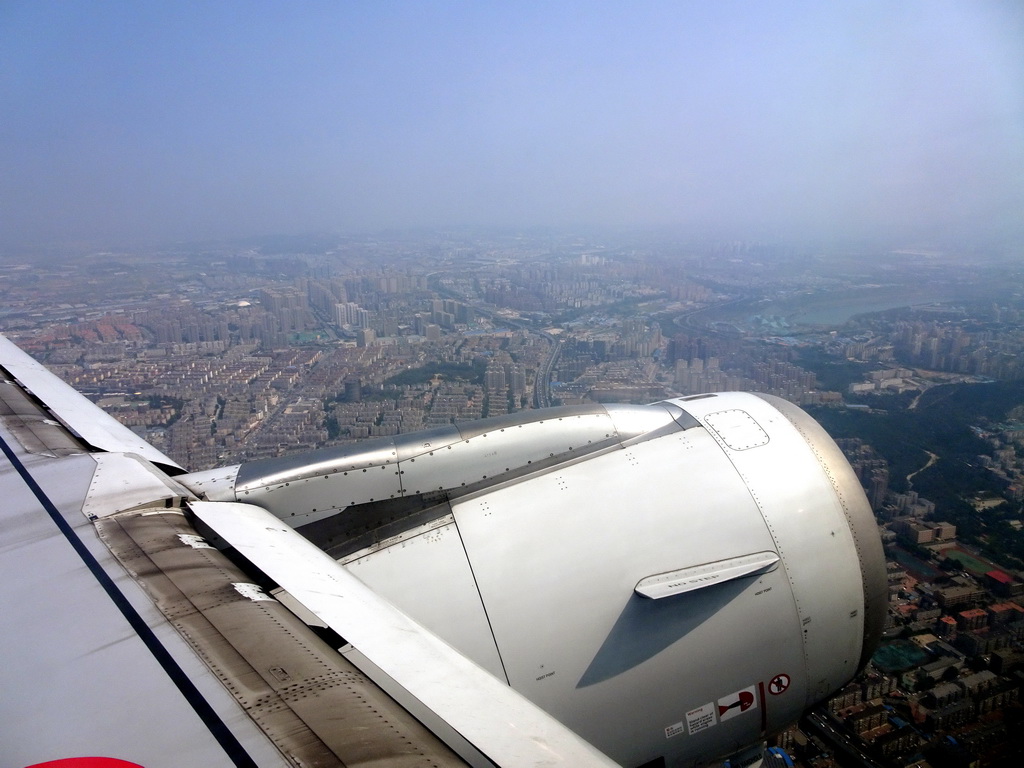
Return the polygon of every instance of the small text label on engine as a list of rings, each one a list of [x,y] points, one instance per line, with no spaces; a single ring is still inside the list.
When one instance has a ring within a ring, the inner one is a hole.
[[[715,706],[710,702],[686,713],[687,732],[691,735],[701,732],[717,724],[715,710]]]

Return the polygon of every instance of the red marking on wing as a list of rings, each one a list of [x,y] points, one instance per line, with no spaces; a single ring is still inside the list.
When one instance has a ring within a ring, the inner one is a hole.
[[[99,757],[71,757],[30,765],[25,768],[144,768],[138,764],[114,758]]]

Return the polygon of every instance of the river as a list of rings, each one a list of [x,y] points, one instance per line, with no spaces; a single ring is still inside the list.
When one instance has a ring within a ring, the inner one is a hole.
[[[738,301],[697,313],[694,319],[697,323],[720,322],[731,322],[747,323],[753,316],[783,318],[791,326],[839,326],[858,315],[911,306],[962,301],[967,298],[962,289],[951,285],[937,285],[914,287],[885,285],[825,292],[803,293],[781,299]]]

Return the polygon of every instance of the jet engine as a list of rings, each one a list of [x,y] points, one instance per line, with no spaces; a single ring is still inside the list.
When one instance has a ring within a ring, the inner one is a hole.
[[[207,500],[259,505],[303,534],[378,594],[625,766],[691,766],[742,750],[788,725],[851,679],[870,657],[881,634],[886,606],[884,559],[875,521],[856,476],[836,445],[810,416],[786,401],[766,395],[722,393],[672,399],[646,406],[594,405],[538,410],[178,477],[178,481]]]

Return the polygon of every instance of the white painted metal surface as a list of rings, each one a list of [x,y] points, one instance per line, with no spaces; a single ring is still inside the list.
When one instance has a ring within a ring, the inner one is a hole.
[[[684,718],[684,712],[772,675],[775,663],[802,669],[799,621],[782,573],[751,575],[742,581],[655,601],[634,595],[637,582],[651,575],[771,550],[773,541],[747,489],[707,432],[694,428],[556,469],[471,497],[454,505],[455,515],[511,684],[624,764],[640,764],[684,745],[666,739],[664,729]],[[395,600],[436,566],[395,549],[388,579],[368,579],[375,590]],[[712,729],[688,749],[727,750],[742,741],[752,718],[757,733],[760,713]],[[410,606],[414,616],[468,655],[472,652],[447,622]],[[771,710],[772,721],[800,713],[781,701]],[[773,651],[760,659],[750,651],[753,636]]]
[[[806,706],[826,696],[855,674],[861,655],[865,603],[864,583],[853,535],[834,487],[806,440],[775,407],[763,399],[732,393],[690,404],[693,415],[704,421],[742,425],[743,437],[736,439],[713,431],[733,466],[743,478],[772,533],[776,549],[783,559],[803,628],[803,644],[809,684],[806,694]],[[771,435],[770,446],[766,440],[763,448],[749,449],[744,436],[753,433],[752,422]],[[725,410],[730,403],[741,403],[743,408]],[[736,416],[738,410],[748,414],[749,421]]]
[[[661,431],[659,418],[645,424],[651,429],[613,449],[560,463],[450,502],[464,553],[383,541],[350,560],[373,589],[394,602],[418,594],[445,557],[467,558],[509,683],[623,764],[641,764],[664,756],[668,765],[690,765],[737,750],[796,719],[807,704],[821,699],[850,678],[863,658],[864,638],[881,614],[871,595],[884,566],[873,518],[847,462],[810,417],[757,396],[738,393],[670,403],[684,410],[686,429]],[[472,658],[480,659],[459,622],[446,619],[443,594],[431,593],[430,600],[408,600],[402,605],[412,616]]]
[[[774,543],[747,488],[704,430],[690,430],[632,446],[453,506],[511,684],[626,766],[680,753],[714,755],[731,751],[760,730],[760,713],[750,712],[698,734],[669,740],[663,732],[691,710],[766,679],[778,663],[799,671],[802,667],[798,621],[782,570],[656,601],[635,595],[635,585],[648,575],[774,549]],[[770,712],[771,720],[796,717],[802,696],[797,707],[783,700]]]
[[[607,405],[607,410],[617,433],[625,439],[651,432],[670,425],[675,421],[669,409],[658,405],[651,406]]]
[[[249,504],[196,502],[191,506],[199,517],[394,680],[485,754],[504,766],[615,766],[601,753],[385,601],[337,563],[267,511]]]
[[[101,517],[142,506],[164,503],[168,506],[178,506],[181,499],[190,493],[162,473],[157,471],[150,463],[133,454],[107,453],[98,453],[93,455],[97,465],[81,510],[90,518]]]
[[[769,436],[745,409],[732,409],[715,411],[704,416],[704,422],[719,438],[726,445],[732,450],[740,451],[765,445],[770,441]]]
[[[0,570],[7,586],[0,592],[0,690],[0,765],[23,766],[60,758],[101,755],[123,759],[150,768],[176,768],[183,765],[228,766],[236,765],[142,642],[11,464],[0,454],[0,484],[5,502],[0,506]],[[50,460],[22,454],[20,460],[75,534],[113,578],[115,584],[154,629],[156,636],[242,742],[248,755],[260,766],[284,766],[288,764],[169,624],[164,622],[148,598],[113,559],[80,509],[96,465],[89,454]],[[11,435],[0,427],[0,439],[13,446]]]
[[[642,579],[635,587],[637,594],[653,599],[660,599],[711,586],[754,574],[767,572],[779,562],[779,556],[773,551],[740,556],[716,562],[692,566],[667,573],[659,574]]]
[[[392,592],[388,598],[397,608],[410,615],[417,614],[421,623],[430,626],[446,625],[448,635],[460,637],[460,649],[497,678],[506,680],[504,671],[462,542],[452,516],[447,516],[415,528],[407,534],[342,559],[341,563],[365,583],[392,583],[401,581],[405,586],[400,592]],[[402,579],[402,572],[415,572],[422,576],[414,580]],[[379,549],[381,557],[370,556]]]

